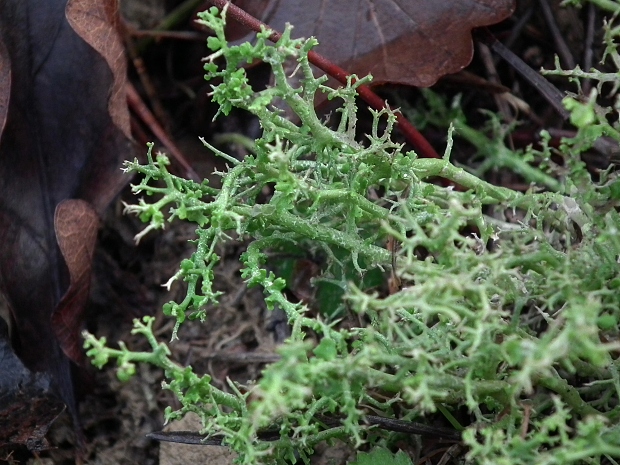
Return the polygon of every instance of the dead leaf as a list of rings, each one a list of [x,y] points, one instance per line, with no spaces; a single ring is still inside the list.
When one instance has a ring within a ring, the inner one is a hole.
[[[130,139],[131,135],[129,113],[126,101],[126,59],[123,45],[117,30],[119,18],[118,13],[118,2],[114,1],[88,0],[69,0],[66,9],[66,18],[76,33],[105,59],[114,76],[114,80],[110,93],[108,107],[110,116],[115,125]]]
[[[308,259],[300,259],[295,262],[289,287],[294,296],[307,305],[312,305],[316,292],[316,288],[312,280],[321,275],[321,268],[314,262]]]
[[[98,215],[87,202],[80,200],[66,200],[57,205],[54,222],[57,241],[70,275],[70,283],[68,289],[52,315],[52,326],[63,351],[69,358],[79,364],[83,364],[83,353],[80,335],[82,328],[82,313],[88,299],[92,264],[98,229]]]
[[[128,111],[123,101],[124,64],[113,24],[106,24],[102,11],[108,13],[115,10],[116,1],[72,2],[70,6],[81,6],[81,16],[67,6],[67,0],[1,0],[0,6],[0,128],[0,286],[7,299],[14,325],[14,349],[29,370],[48,373],[57,391],[75,416],[76,411],[69,358],[78,361],[79,343],[76,332],[87,294],[93,244],[96,233],[96,215],[86,202],[92,205],[96,211],[102,211],[126,182],[119,167],[130,154]],[[95,48],[73,28],[82,28],[81,33],[98,44]],[[93,16],[87,18],[88,5],[92,6]],[[6,123],[2,126],[2,110],[6,115]],[[66,6],[71,18],[70,22],[65,15]]]
[[[76,33],[103,58],[112,74],[112,81],[107,90],[108,100],[107,113],[115,127],[123,133],[123,137],[108,128],[109,133],[101,150],[90,159],[90,175],[81,197],[89,201],[98,212],[102,212],[127,182],[127,177],[121,175],[118,169],[111,169],[111,160],[115,163],[114,168],[120,168],[128,153],[127,141],[131,140],[130,120],[126,94],[127,80],[126,58],[122,41],[118,31],[118,0],[68,0],[66,8],[66,19]]]
[[[2,89],[10,89],[11,76],[10,73],[10,63],[8,57],[8,53],[0,35],[0,139],[5,124],[8,111],[9,96],[9,92],[2,92]]]
[[[281,32],[287,22],[294,25],[293,37],[316,37],[320,44],[315,50],[348,71],[363,76],[370,73],[374,78],[374,83],[394,83],[424,87],[434,84],[439,77],[462,70],[471,60],[473,52],[471,33],[473,28],[497,23],[511,15],[515,6],[514,0],[370,0],[347,2],[336,0],[269,0],[264,3],[262,21]]]

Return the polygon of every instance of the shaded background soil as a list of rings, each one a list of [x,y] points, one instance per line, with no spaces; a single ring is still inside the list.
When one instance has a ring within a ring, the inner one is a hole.
[[[154,37],[137,32],[152,30],[183,2],[168,0],[120,0],[128,27],[126,45],[133,58],[129,77],[198,174],[218,183],[219,177],[212,173],[226,167],[204,148],[197,137],[203,137],[240,158],[245,152],[239,144],[222,142],[221,134],[238,133],[255,138],[259,130],[257,123],[247,115],[235,112],[229,117],[211,121],[216,110],[208,99],[209,86],[203,79],[201,58],[208,54],[205,44],[206,33],[193,25],[193,12],[206,8],[204,4],[189,9],[190,13],[181,16],[170,30]],[[155,314],[157,336],[169,341],[174,321],[163,316],[160,309],[165,302],[180,299],[184,294],[183,284],[175,283],[169,293],[162,285],[177,271],[180,261],[193,253],[194,226],[181,223],[170,224],[164,231],[149,233],[137,246],[133,238],[144,227],[137,218],[123,215],[123,204],[137,201],[127,187],[106,213],[99,237],[87,323],[89,331],[112,342],[123,341],[134,350],[148,350],[144,339],[130,334],[133,318]],[[171,445],[161,446],[145,436],[164,427],[163,408],[176,405],[174,395],[159,388],[164,377],[160,369],[139,365],[137,375],[125,384],[117,380],[113,365],[99,371],[93,370],[93,384],[80,406],[87,441],[86,462],[94,464],[120,464],[231,463],[221,448]],[[216,271],[218,287],[224,294],[219,305],[208,309],[208,321],[185,323],[179,333],[180,340],[170,345],[173,360],[192,365],[197,373],[210,373],[218,387],[226,388],[225,378],[245,383],[258,377],[264,364],[275,359],[277,345],[286,334],[278,315],[267,313],[260,289],[247,289],[240,277],[238,258],[245,244],[232,241],[221,253],[222,259]],[[529,83],[525,82],[509,65],[490,56],[488,50],[478,44],[472,64],[462,73],[444,78],[433,89],[450,98],[461,92],[461,102],[471,125],[482,125],[486,118],[479,110],[501,111],[505,119],[523,121],[507,142],[516,147],[536,142],[540,128],[561,134],[566,125]],[[553,68],[553,57],[558,51],[558,39],[539,12],[539,1],[521,1],[513,17],[493,27],[494,33],[533,68]],[[549,1],[560,34],[577,63],[595,65],[601,55],[602,14],[594,8],[560,9],[557,1]],[[33,457],[18,450],[0,452],[0,462],[53,464],[74,463],[74,439],[69,416],[63,413],[47,437],[56,448]],[[419,106],[423,98],[418,90],[404,87],[384,87],[381,94],[399,105]],[[519,190],[528,187],[513,173],[495,171],[487,175],[492,182]],[[441,154],[444,150],[446,130],[428,127],[422,132]],[[139,145],[137,156],[143,156],[145,143],[156,138],[136,119],[133,130]],[[452,157],[457,163],[472,165],[473,148],[457,141]],[[344,448],[334,447],[316,463],[345,463],[351,452]],[[592,168],[607,165],[610,154],[592,153],[588,161]],[[265,85],[269,77],[260,65],[250,71],[258,85]],[[362,111],[361,129],[369,128],[371,119]],[[564,80],[552,79],[562,90],[569,88]],[[498,84],[505,87],[506,94],[497,93]],[[594,23],[592,38],[588,34],[589,23]],[[189,455],[208,452],[208,458]],[[195,422],[181,428],[197,429]],[[183,171],[173,164],[172,170]]]

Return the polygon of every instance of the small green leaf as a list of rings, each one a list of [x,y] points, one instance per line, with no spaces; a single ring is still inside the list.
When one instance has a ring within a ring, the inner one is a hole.
[[[402,451],[398,451],[395,455],[388,450],[383,448],[374,448],[370,453],[358,452],[355,462],[349,462],[349,465],[413,465],[413,463],[409,457]]]
[[[568,97],[562,101],[566,109],[571,112],[570,119],[572,124],[579,128],[583,128],[592,124],[596,119],[593,104],[584,104],[572,98]]]
[[[220,50],[222,47],[222,43],[220,39],[212,36],[207,39],[207,44],[208,48],[214,51]]]
[[[598,327],[603,330],[611,330],[617,327],[618,323],[617,319],[615,315],[608,314],[604,314],[599,316],[597,320]]]
[[[325,338],[313,349],[313,353],[319,358],[326,361],[330,361],[334,360],[337,356],[337,351],[335,342],[331,339]]]

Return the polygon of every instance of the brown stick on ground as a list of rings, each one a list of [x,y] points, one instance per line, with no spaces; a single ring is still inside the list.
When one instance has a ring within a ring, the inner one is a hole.
[[[260,32],[263,28],[270,32],[269,40],[275,43],[281,38],[281,34],[235,5],[228,0],[210,0],[208,1],[219,8],[227,7],[227,14],[243,25],[256,32]],[[420,157],[427,158],[440,158],[435,150],[419,131],[398,111],[396,111],[397,125],[407,140],[414,148]],[[347,72],[321,55],[313,51],[309,51],[308,58],[310,62],[343,84],[346,84],[351,74]],[[367,86],[362,85],[357,88],[358,95],[372,107],[377,110],[389,108],[387,103]]]
[[[148,126],[153,133],[168,150],[170,153],[182,167],[186,171],[185,175],[196,182],[200,182],[201,178],[195,171],[179,149],[168,136],[165,131],[157,121],[155,117],[144,103],[136,90],[131,83],[127,83],[127,98],[131,108]]]
[[[563,107],[562,101],[565,95],[558,89],[541,75],[533,69],[499,41],[495,37],[487,28],[479,28],[476,38],[488,46],[503,59],[507,62],[527,81],[539,92],[542,97],[546,99],[563,119],[568,120],[570,115],[568,111]]]

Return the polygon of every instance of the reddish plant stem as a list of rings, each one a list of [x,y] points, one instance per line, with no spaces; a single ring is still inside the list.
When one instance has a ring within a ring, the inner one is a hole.
[[[137,91],[131,83],[128,83],[126,88],[127,94],[127,99],[130,107],[150,129],[153,133],[168,150],[173,157],[185,171],[185,176],[199,183],[202,178],[197,174],[180,150],[167,134],[155,117],[140,97]]]
[[[261,32],[262,28],[270,32],[269,40],[275,43],[281,38],[281,34],[268,26],[242,9],[233,4],[228,0],[209,0],[209,2],[221,9],[227,6],[227,14],[237,21],[255,32]],[[396,111],[397,126],[408,141],[414,148],[421,158],[439,158],[438,154],[424,137],[400,112]],[[326,58],[311,50],[307,56],[310,62],[341,83],[346,84],[350,74]],[[389,109],[389,105],[367,86],[361,85],[356,89],[360,97],[376,110]]]

